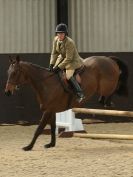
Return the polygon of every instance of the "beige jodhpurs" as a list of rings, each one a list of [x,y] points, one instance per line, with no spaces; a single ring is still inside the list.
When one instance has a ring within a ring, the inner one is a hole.
[[[72,70],[68,69],[70,70],[66,70],[66,77],[68,81],[73,75],[75,71],[74,69]]]

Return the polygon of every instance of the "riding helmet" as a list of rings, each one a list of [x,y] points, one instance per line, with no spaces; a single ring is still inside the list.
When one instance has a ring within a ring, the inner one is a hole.
[[[68,29],[66,24],[62,23],[58,24],[56,27],[56,31],[54,32],[59,33],[65,33],[67,35],[68,33]]]

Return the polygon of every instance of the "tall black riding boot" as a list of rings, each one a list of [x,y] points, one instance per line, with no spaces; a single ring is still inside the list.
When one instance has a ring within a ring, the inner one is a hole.
[[[80,86],[74,77],[72,76],[69,80],[69,81],[73,88],[76,93],[76,94],[78,97],[79,98],[78,101],[81,102],[85,97],[82,90]]]

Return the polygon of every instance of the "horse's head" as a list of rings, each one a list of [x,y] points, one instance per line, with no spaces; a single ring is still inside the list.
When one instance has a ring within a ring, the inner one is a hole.
[[[24,75],[22,71],[22,69],[20,65],[20,60],[18,55],[16,58],[15,56],[15,59],[10,58],[10,65],[8,71],[8,77],[5,90],[5,94],[8,96],[11,96],[9,95],[13,94],[14,90],[16,90],[17,89],[19,85],[21,85],[24,79]]]

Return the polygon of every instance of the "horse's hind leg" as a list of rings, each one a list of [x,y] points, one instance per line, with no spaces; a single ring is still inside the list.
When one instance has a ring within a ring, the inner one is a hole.
[[[113,94],[107,97],[105,97],[104,107],[113,107],[114,105],[114,103],[112,101]]]
[[[26,151],[27,151],[32,149],[38,137],[43,131],[44,127],[47,125],[49,117],[51,116],[51,113],[49,112],[44,112],[42,116],[42,118],[39,125],[36,130],[32,140],[30,144],[22,149]]]
[[[98,102],[104,106],[105,100],[105,96],[100,96],[98,100]]]
[[[98,102],[104,106],[105,107],[110,107],[114,106],[114,103],[112,101],[113,94],[111,95],[106,97],[104,96],[100,96],[98,100]]]

